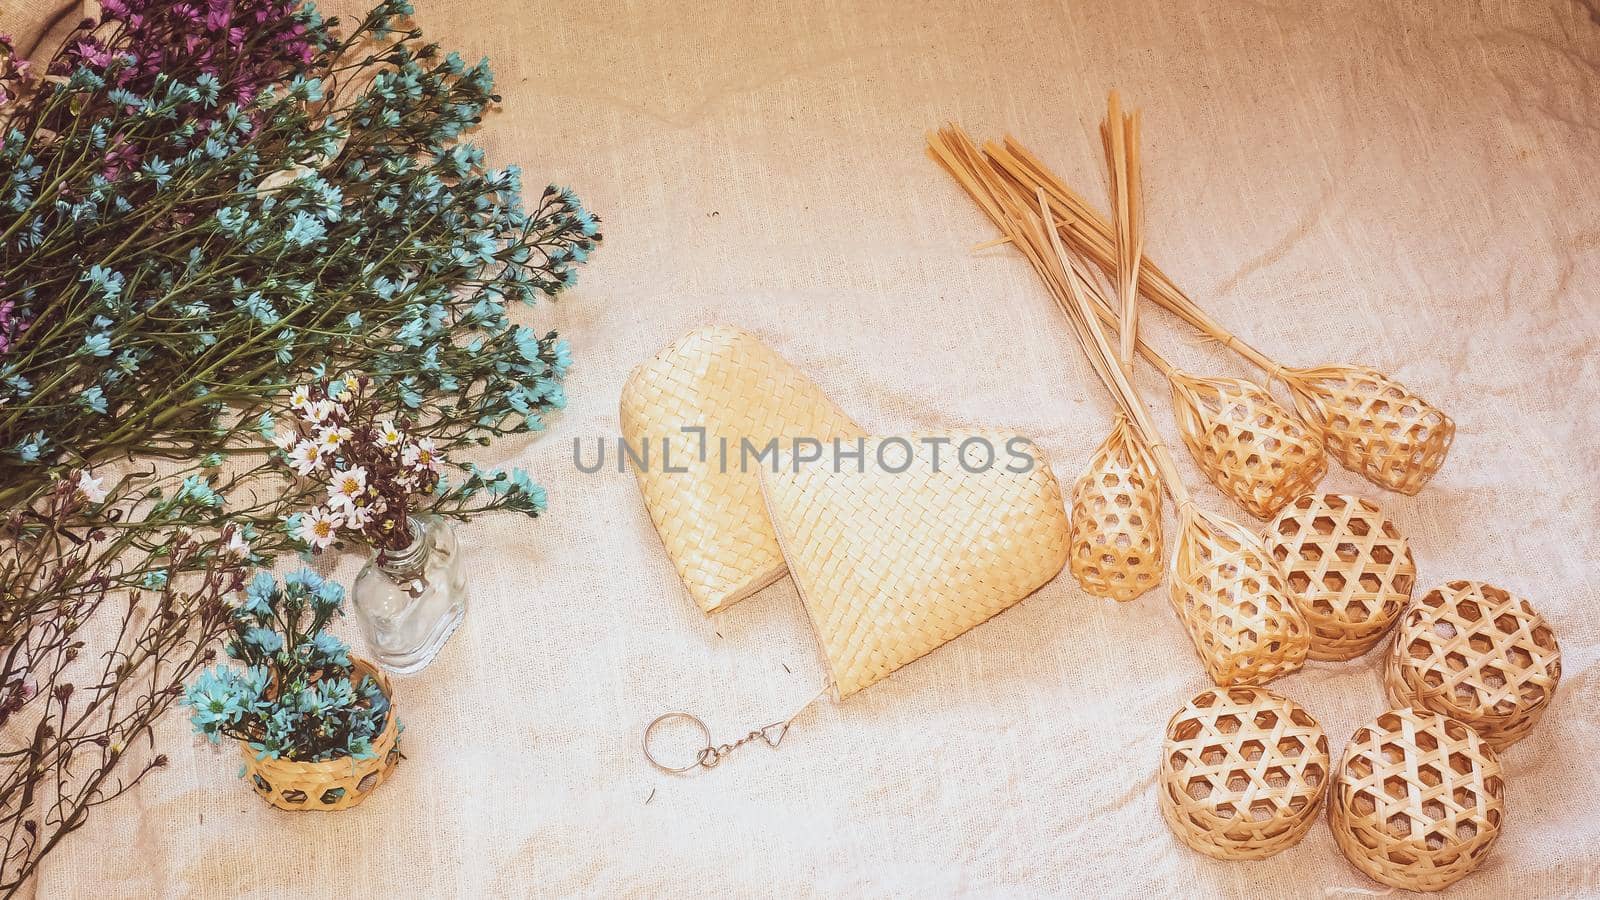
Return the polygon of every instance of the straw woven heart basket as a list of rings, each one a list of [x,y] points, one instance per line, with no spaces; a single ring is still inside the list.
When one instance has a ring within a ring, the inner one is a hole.
[[[834,459],[798,466],[787,462],[761,474],[768,508],[792,575],[814,626],[838,699],[854,694],[1017,603],[1057,575],[1067,558],[1068,530],[1060,489],[1042,453],[1032,444],[1007,435],[973,432],[941,436],[933,446],[923,438],[872,438],[861,441],[862,462],[837,465]]]
[[[697,329],[675,342],[632,372],[622,391],[620,407],[621,433],[630,446],[645,456],[633,465],[647,510],[669,556],[691,597],[704,612],[719,610],[774,582],[786,569],[763,505],[757,470],[765,463],[759,456],[774,438],[779,448],[789,448],[798,437],[822,442],[864,434],[804,374],[753,336],[738,329],[720,325]]]
[[[348,757],[317,762],[302,762],[285,759],[259,759],[247,743],[240,743],[244,764],[244,774],[255,791],[274,807],[290,811],[337,811],[359,805],[390,777],[402,758],[398,745],[398,718],[391,704],[384,729],[372,744],[372,757],[358,760]],[[365,660],[353,659],[354,679],[364,675],[372,677],[386,697],[392,696],[392,686],[386,674]]]

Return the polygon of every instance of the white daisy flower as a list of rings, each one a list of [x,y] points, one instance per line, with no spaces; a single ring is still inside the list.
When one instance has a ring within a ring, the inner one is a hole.
[[[404,439],[404,435],[395,426],[392,421],[382,421],[378,427],[378,438],[380,445],[388,447],[398,446]]]
[[[336,536],[340,518],[320,506],[306,513],[302,514],[296,536],[302,541],[317,549],[324,549],[332,543]]]
[[[275,432],[272,441],[275,447],[287,454],[290,453],[299,440],[299,435],[295,432]]]
[[[420,471],[434,471],[443,458],[438,452],[434,443],[431,439],[424,438],[407,447],[403,456],[403,462],[407,466]]]
[[[322,447],[319,442],[311,440],[301,440],[289,451],[290,461],[295,467],[298,474],[304,476],[309,474],[322,466]]]
[[[250,554],[250,544],[244,538],[241,532],[236,529],[223,547],[223,553],[228,556],[239,559],[247,559]]]
[[[309,387],[305,385],[300,385],[295,388],[291,394],[290,402],[290,406],[293,410],[303,413],[309,410],[312,404],[310,397]]]
[[[101,503],[107,495],[107,491],[103,485],[103,478],[92,477],[88,469],[80,472],[76,487],[78,493],[90,503]]]
[[[351,431],[348,427],[333,425],[328,425],[317,430],[316,443],[323,454],[330,454],[338,450],[351,436]]]
[[[354,507],[357,497],[366,490],[367,482],[367,470],[363,467],[357,466],[350,469],[333,472],[328,488],[329,506],[335,509],[345,509]]]
[[[356,530],[364,529],[376,513],[372,508],[367,506],[350,504],[338,509],[345,527]]]
[[[330,400],[320,400],[311,404],[307,414],[309,421],[316,423],[326,422],[335,415],[343,417],[346,411],[342,405]]]

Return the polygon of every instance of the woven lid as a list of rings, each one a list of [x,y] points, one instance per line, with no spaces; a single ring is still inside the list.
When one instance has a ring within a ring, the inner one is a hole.
[[[691,597],[706,613],[728,606],[776,580],[785,572],[782,557],[762,502],[757,469],[797,438],[827,439],[859,435],[861,430],[805,375],[750,334],[728,326],[708,326],[689,333],[634,370],[622,390],[620,412],[622,437],[640,458],[633,466],[649,515]],[[777,445],[767,454],[768,443],[776,439]]]
[[[937,437],[869,438],[861,443],[861,461],[838,465],[831,454],[817,463],[796,466],[786,459],[777,471],[762,471],[768,507],[792,575],[811,618],[838,697],[850,696],[1015,604],[1054,577],[1066,562],[1067,523],[1060,490],[1040,450],[1010,435],[970,432]]]

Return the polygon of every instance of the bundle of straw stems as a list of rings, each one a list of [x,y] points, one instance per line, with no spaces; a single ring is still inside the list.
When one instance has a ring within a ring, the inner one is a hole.
[[[1230,520],[1197,508],[1183,483],[1170,454],[1098,320],[1099,306],[1088,298],[1099,292],[1081,260],[1068,254],[1061,242],[1044,191],[1028,197],[990,165],[965,133],[952,126],[929,137],[930,152],[953,176],[1032,265],[1068,319],[1093,368],[1112,395],[1145,452],[1149,453],[1179,511],[1179,538],[1169,569],[1169,596],[1211,678],[1220,686],[1265,682],[1303,666],[1309,645],[1309,628],[1288,598],[1281,570],[1253,533]]]

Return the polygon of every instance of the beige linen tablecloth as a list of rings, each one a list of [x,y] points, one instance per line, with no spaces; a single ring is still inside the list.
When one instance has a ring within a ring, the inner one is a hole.
[[[1262,863],[1215,863],[1178,845],[1159,818],[1153,780],[1164,722],[1206,679],[1161,591],[1120,606],[1087,597],[1065,574],[1013,610],[841,706],[825,700],[800,720],[778,751],[746,747],[713,772],[674,779],[648,768],[638,749],[642,726],[669,708],[699,711],[721,739],[782,716],[817,691],[823,670],[793,585],[786,579],[713,619],[698,613],[674,578],[628,474],[576,472],[571,442],[616,435],[618,392],[629,368],[692,326],[721,321],[751,329],[813,376],[857,422],[885,434],[986,424],[1034,435],[1069,484],[1107,427],[1110,406],[1032,271],[1006,247],[971,253],[993,230],[959,188],[922,153],[923,131],[951,119],[986,137],[1010,130],[1098,200],[1103,194],[1096,128],[1109,87],[1144,109],[1150,255],[1203,303],[1289,364],[1361,360],[1393,374],[1455,416],[1460,434],[1444,471],[1415,499],[1384,493],[1336,467],[1323,486],[1375,498],[1411,536],[1423,589],[1453,578],[1485,579],[1531,598],[1559,629],[1566,677],[1542,725],[1509,752],[1506,832],[1484,867],[1454,890],[1465,897],[1600,892],[1600,648],[1594,567],[1600,560],[1600,305],[1600,14],[1593,2],[1185,2],[937,3],[417,0],[419,23],[446,46],[493,57],[505,106],[478,135],[493,159],[572,186],[605,220],[606,242],[572,294],[528,317],[572,339],[571,405],[542,438],[497,444],[487,461],[528,465],[551,490],[547,519],[487,519],[468,527],[474,595],[466,624],[428,671],[396,681],[408,761],[366,805],[344,814],[285,814],[266,807],[238,780],[236,751],[196,743],[180,713],[159,729],[173,765],[96,816],[43,867],[40,896],[854,895],[1091,893],[1320,896],[1380,889],[1341,858],[1323,821],[1297,847]],[[1317,664],[1273,684],[1321,718],[1336,753],[1356,727],[1385,709],[1375,655],[1350,664]],[[1151,312],[1151,339],[1197,372],[1246,372]],[[1204,505],[1243,518],[1182,460]],[[24,32],[36,0],[10,0],[9,24]],[[1166,392],[1144,371],[1146,396],[1164,406]]]

